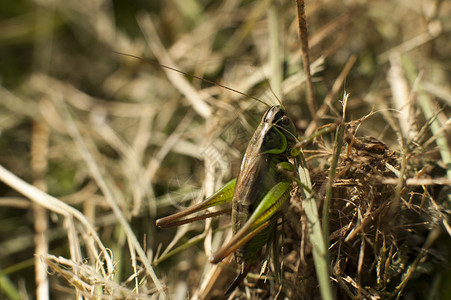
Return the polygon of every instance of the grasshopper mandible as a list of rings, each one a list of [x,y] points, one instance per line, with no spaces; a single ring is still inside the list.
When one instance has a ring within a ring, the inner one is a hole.
[[[243,158],[239,175],[211,196],[204,201],[183,211],[156,221],[157,226],[162,228],[176,226],[223,213],[224,211],[214,212],[201,217],[184,218],[196,212],[218,205],[232,201],[232,218],[233,236],[231,240],[214,254],[210,259],[211,263],[218,263],[233,252],[238,262],[242,267],[240,273],[225,294],[229,294],[243,281],[253,264],[258,261],[262,248],[269,240],[274,231],[275,222],[281,214],[281,208],[290,196],[291,183],[296,180],[294,175],[297,171],[297,163],[303,162],[302,151],[295,146],[297,141],[295,127],[291,119],[287,115],[285,109],[280,104],[269,108],[264,115],[249,144]]]

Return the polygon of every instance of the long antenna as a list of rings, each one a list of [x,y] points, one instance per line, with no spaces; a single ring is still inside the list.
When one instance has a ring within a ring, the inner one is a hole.
[[[268,79],[265,79],[265,81],[266,81],[271,92],[276,99],[277,101],[284,110],[286,110],[285,106],[283,105],[281,101],[276,94],[269,83]]]
[[[164,65],[154,61],[130,54],[122,53],[123,52],[111,51],[114,53],[121,55],[130,57],[141,60],[160,67],[173,71],[177,72],[182,74],[208,83],[214,85],[218,86],[241,95],[255,100],[265,105],[269,108],[271,106],[259,99],[246,93],[237,90],[221,84],[201,77],[182,71],[169,66]]]

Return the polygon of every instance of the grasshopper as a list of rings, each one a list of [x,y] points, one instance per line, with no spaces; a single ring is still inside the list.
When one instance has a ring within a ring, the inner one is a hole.
[[[237,178],[232,180],[206,200],[183,211],[156,221],[157,226],[162,228],[176,226],[223,213],[227,210],[207,214],[199,217],[188,217],[192,214],[208,208],[232,201],[232,223],[233,235],[232,239],[216,252],[210,259],[211,263],[217,264],[234,251],[236,260],[241,266],[240,272],[225,294],[229,294],[244,280],[252,265],[259,260],[263,246],[267,244],[274,232],[276,220],[281,216],[281,208],[290,197],[291,185],[293,181],[300,182],[295,177],[298,163],[304,161],[300,147],[295,147],[297,142],[295,125],[287,115],[285,108],[280,105],[271,107],[267,110],[249,143],[242,162],[240,172]]]

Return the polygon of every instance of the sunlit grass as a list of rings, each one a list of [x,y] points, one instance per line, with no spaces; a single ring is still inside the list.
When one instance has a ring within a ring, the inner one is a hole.
[[[238,173],[243,152],[266,106],[221,88],[114,53],[119,52],[141,56],[220,83],[256,97],[271,105],[277,103],[274,93],[286,107],[301,136],[309,138],[322,131],[303,146],[313,197],[294,195],[285,214],[281,241],[282,287],[278,286],[271,271],[258,280],[261,265],[252,270],[246,285],[236,290],[234,297],[259,299],[264,298],[317,299],[320,294],[318,279],[329,282],[337,299],[413,297],[426,300],[430,294],[449,299],[447,287],[451,232],[449,222],[451,170],[449,153],[450,107],[449,39],[451,6],[448,2],[374,1],[351,3],[320,1],[306,3],[312,69],[319,123],[314,125],[307,104],[294,2],[248,1],[149,1],[144,8],[133,2],[62,1],[51,3],[8,2],[0,5],[3,16],[0,37],[0,78],[0,157],[2,185],[0,203],[0,295],[14,300],[29,295],[43,300],[48,286],[52,300],[78,296],[94,297],[167,298],[174,299],[220,297],[238,269],[227,261],[212,267],[207,258],[229,238],[229,217],[186,225],[177,229],[156,229],[155,221],[209,195]],[[315,271],[311,236],[319,233],[328,247],[321,275]],[[152,266],[169,248],[182,250]],[[312,232],[308,222],[316,211],[319,231]],[[344,92],[349,93],[344,121],[342,101]],[[335,129],[341,124],[342,137],[336,135]]]

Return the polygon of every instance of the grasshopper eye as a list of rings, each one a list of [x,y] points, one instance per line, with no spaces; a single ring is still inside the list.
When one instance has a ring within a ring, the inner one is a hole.
[[[290,124],[290,120],[287,116],[283,116],[281,120],[282,125],[286,126]]]

